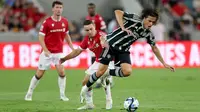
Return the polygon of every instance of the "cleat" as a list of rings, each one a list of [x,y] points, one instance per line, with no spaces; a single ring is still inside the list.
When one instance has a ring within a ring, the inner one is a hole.
[[[106,103],[106,109],[108,110],[112,109],[112,98],[111,100],[107,100]]]
[[[32,101],[32,93],[27,93],[25,97],[25,100],[28,101]]]
[[[77,109],[77,110],[81,110],[94,109],[94,105],[92,104],[87,104],[83,106]]]
[[[69,101],[69,97],[68,99],[65,95],[61,95],[60,98],[61,101]]]

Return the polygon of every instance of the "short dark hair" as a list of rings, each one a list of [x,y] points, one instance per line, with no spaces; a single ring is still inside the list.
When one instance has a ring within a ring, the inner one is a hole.
[[[57,0],[52,3],[52,8],[56,5],[62,5],[64,4],[60,1]]]
[[[93,3],[88,3],[88,6],[92,6],[96,7],[97,6]]]
[[[143,19],[148,17],[149,16],[156,17],[158,21],[159,15],[159,14],[157,10],[156,9],[148,8],[147,8],[142,10],[141,18]]]
[[[87,25],[94,24],[91,20],[85,20],[83,23],[83,25]]]

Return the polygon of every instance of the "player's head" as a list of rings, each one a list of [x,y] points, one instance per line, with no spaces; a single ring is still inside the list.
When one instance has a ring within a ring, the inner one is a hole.
[[[155,25],[156,24],[159,17],[159,15],[157,11],[158,10],[152,9],[148,8],[150,9],[144,9],[142,12],[141,18],[143,19],[143,23],[144,27],[148,29],[152,27],[151,26]]]
[[[86,33],[89,37],[91,37],[95,36],[96,31],[95,26],[95,25],[92,21],[88,20],[85,20],[83,24],[84,25],[84,29]]]
[[[52,4],[52,8],[53,14],[57,16],[61,16],[61,15],[63,11],[63,3],[60,1],[54,1]]]
[[[88,14],[91,16],[94,16],[96,12],[95,10],[96,6],[94,3],[89,3],[87,6],[88,10]]]

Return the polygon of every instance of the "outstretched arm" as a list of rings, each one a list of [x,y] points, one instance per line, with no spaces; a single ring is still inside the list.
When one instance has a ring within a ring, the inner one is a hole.
[[[67,60],[77,57],[82,51],[82,49],[78,48],[76,49],[74,49],[71,53],[64,57],[60,59],[61,64],[62,63],[66,61]]]
[[[164,61],[162,56],[161,55],[159,50],[156,45],[150,47],[152,47],[153,54],[154,53],[158,59],[163,65],[165,68],[169,69],[174,72],[175,70],[175,68],[165,63],[165,61]]]

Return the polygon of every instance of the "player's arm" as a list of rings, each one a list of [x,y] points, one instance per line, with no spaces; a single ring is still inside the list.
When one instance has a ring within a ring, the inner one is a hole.
[[[74,49],[71,39],[70,35],[67,33],[65,37],[65,39],[67,42],[69,46],[73,51]]]
[[[132,32],[124,27],[123,20],[124,16],[126,16],[126,12],[125,14],[124,11],[119,10],[115,10],[115,16],[118,23],[120,27],[123,31],[126,31],[130,36],[132,33]]]
[[[153,52],[161,63],[162,63],[164,67],[169,69],[174,72],[175,70],[175,68],[165,63],[165,62],[159,50],[156,45],[152,46],[151,47]]]
[[[40,28],[39,35],[39,41],[42,48],[44,52],[45,56],[49,57],[50,53],[50,52],[46,46],[44,39],[46,34],[47,34],[48,30],[47,31],[48,27],[46,20],[45,20]]]
[[[49,57],[50,53],[50,51],[48,50],[44,41],[44,37],[45,39],[44,35],[40,34],[39,35],[39,41],[42,48],[45,54],[45,56]]]
[[[82,54],[80,53],[84,50],[80,48],[76,48],[78,49],[74,49],[71,53],[64,57],[60,59],[61,64],[62,63],[65,62],[65,61],[76,57],[80,54]]]
[[[160,51],[156,45],[155,40],[155,38],[152,33],[149,33],[149,35],[147,35],[146,40],[147,38],[147,43],[150,44],[153,52],[158,59],[163,65],[164,67],[169,69],[174,72],[175,71],[174,67],[170,66],[171,65],[166,64],[160,52]]]

